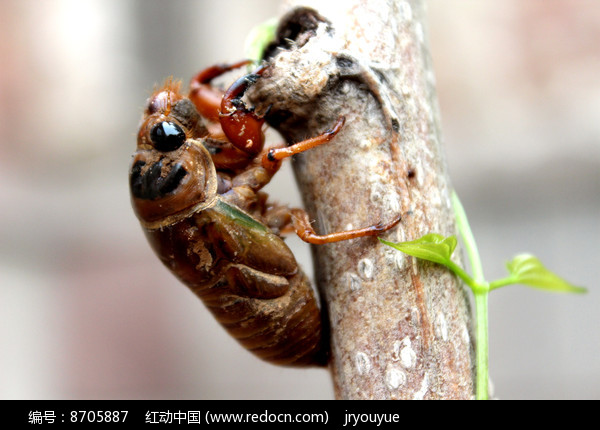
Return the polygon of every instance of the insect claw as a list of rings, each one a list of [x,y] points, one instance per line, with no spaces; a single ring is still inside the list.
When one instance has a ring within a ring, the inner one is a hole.
[[[398,224],[402,219],[402,215],[400,213],[394,220],[387,224],[382,224],[384,223],[380,221],[376,226],[377,228],[380,232],[384,232],[392,228]]]
[[[345,116],[341,115],[342,116],[339,116],[335,125],[331,128],[325,131],[323,134],[332,135],[334,135],[338,133],[343,125],[345,124]]]
[[[262,116],[262,118],[265,118],[270,112],[273,106],[274,105],[270,104],[265,111]]]

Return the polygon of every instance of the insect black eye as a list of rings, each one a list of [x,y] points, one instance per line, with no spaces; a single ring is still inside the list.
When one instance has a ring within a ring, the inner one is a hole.
[[[150,132],[150,137],[156,149],[162,152],[174,151],[184,144],[186,137],[185,133],[180,126],[172,122],[164,121],[155,125]]]

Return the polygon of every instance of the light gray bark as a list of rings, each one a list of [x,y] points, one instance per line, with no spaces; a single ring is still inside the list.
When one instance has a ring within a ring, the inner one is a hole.
[[[440,140],[439,119],[434,78],[427,42],[422,1],[361,0],[321,1],[289,1],[289,7],[308,6],[318,11],[318,15],[300,11],[287,24],[286,37],[296,41],[285,49],[276,50],[269,71],[255,86],[250,96],[259,109],[270,105],[274,125],[291,143],[319,134],[331,126],[341,114],[346,118],[345,126],[332,142],[295,157],[294,168],[307,210],[314,221],[317,232],[326,233],[388,222],[401,213],[401,224],[382,236],[391,241],[413,240],[431,232],[447,235],[457,234],[450,199],[451,191]],[[414,259],[381,244],[374,238],[363,238],[313,247],[318,286],[329,314],[332,358],[331,365],[337,399],[431,399],[472,398],[474,383],[474,366],[468,297],[463,285],[444,268]]]

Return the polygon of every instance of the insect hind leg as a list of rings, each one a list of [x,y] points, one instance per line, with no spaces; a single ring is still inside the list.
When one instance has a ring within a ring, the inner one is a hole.
[[[323,244],[370,236],[376,236],[396,226],[401,220],[400,214],[393,220],[386,224],[378,223],[374,225],[363,228],[338,232],[322,235],[316,233],[312,226],[308,215],[304,210],[298,209],[292,209],[293,220],[293,224],[297,234],[304,241],[313,244]]]

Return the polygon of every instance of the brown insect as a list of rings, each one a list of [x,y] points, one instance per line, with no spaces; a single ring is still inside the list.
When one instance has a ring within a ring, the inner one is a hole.
[[[203,70],[192,79],[188,97],[182,95],[179,83],[169,80],[148,99],[137,138],[137,149],[130,166],[130,184],[133,207],[151,245],[162,262],[201,299],[217,319],[240,343],[259,357],[273,363],[287,365],[324,365],[328,358],[328,348],[315,295],[306,276],[279,235],[294,229],[301,238],[309,243],[320,244],[379,234],[399,223],[399,218],[388,224],[319,236],[311,227],[308,215],[304,211],[270,203],[261,188],[267,184],[280,167],[281,160],[332,140],[343,126],[345,118],[339,118],[331,129],[318,136],[287,147],[264,149],[263,118],[258,116],[241,101],[245,91],[264,73],[264,66],[239,79],[224,93],[210,85],[213,78],[249,63],[243,61],[232,65],[217,65]]]

